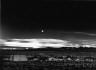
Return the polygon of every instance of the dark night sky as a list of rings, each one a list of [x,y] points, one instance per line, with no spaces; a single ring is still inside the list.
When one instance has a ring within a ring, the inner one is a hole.
[[[42,28],[43,29],[46,31],[48,30],[59,31],[64,31],[83,32],[87,32],[96,33],[96,2],[92,2],[85,0],[87,1],[82,1],[82,2],[78,0],[79,1],[71,0],[73,1],[69,0],[65,1],[61,0],[56,1],[52,0],[53,1],[43,0],[28,0],[24,1],[10,0],[2,0],[2,7],[1,14],[2,22],[1,20],[2,36],[3,38],[19,36],[19,35],[26,34],[30,33],[32,34],[36,32],[40,32]]]

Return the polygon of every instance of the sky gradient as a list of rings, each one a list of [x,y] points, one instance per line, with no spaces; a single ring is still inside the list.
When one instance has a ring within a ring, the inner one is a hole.
[[[20,2],[12,0],[11,2],[8,0],[3,0],[2,3],[2,8],[1,13],[2,11],[1,20],[1,31],[2,39],[11,39],[18,38],[23,39],[23,38],[27,39],[34,38],[50,38],[66,40],[71,40],[75,42],[78,42],[80,40],[95,40],[96,38],[95,33],[96,35],[96,6],[95,1],[79,1],[72,0],[74,1],[69,0],[61,1],[63,0],[57,1],[51,0],[53,1],[45,0],[40,0],[33,1],[35,0],[24,1]],[[44,32],[41,31],[44,30]]]

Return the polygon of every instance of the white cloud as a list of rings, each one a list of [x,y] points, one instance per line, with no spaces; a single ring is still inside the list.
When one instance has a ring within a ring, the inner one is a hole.
[[[96,36],[96,34],[89,33],[83,32],[73,32],[76,33],[81,33],[89,35]]]
[[[57,47],[55,48],[64,47],[79,47],[81,45],[88,47],[95,47],[96,45],[96,41],[92,40],[78,40],[81,41],[81,44],[77,43],[79,44],[75,44],[71,42],[73,41],[69,41],[60,39],[12,39],[12,41],[11,42],[5,41],[4,40],[4,45],[7,46],[20,47],[27,47],[38,48],[43,47],[41,48],[48,47]],[[25,42],[24,43],[24,41],[25,41]]]
[[[63,47],[67,45],[65,44],[69,44],[67,43],[71,41],[69,41],[58,39],[11,39],[14,41],[10,42],[6,41],[4,44],[4,45],[9,46],[13,46],[24,47],[28,47],[39,48],[45,46],[46,47],[50,46],[51,47]],[[27,41],[28,42],[23,42],[23,41]]]

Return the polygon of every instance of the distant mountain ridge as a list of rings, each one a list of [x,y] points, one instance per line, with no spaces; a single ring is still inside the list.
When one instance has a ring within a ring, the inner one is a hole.
[[[13,50],[13,51],[17,50],[21,51],[19,50],[24,51],[52,51],[65,52],[96,52],[96,48],[91,47],[87,48],[89,47],[82,47],[82,46],[77,48],[75,47],[67,47],[55,48],[51,47],[41,48],[32,48],[28,47],[30,48],[20,47],[6,47],[11,49],[1,49],[3,48],[7,48],[4,46],[2,46],[0,50],[11,50],[9,51]],[[12,50],[12,48],[13,48],[13,49]],[[15,49],[14,50],[14,48],[15,48]]]

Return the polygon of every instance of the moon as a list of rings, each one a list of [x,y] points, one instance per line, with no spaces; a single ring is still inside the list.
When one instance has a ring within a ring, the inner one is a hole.
[[[40,31],[43,32],[44,32],[44,30]]]

